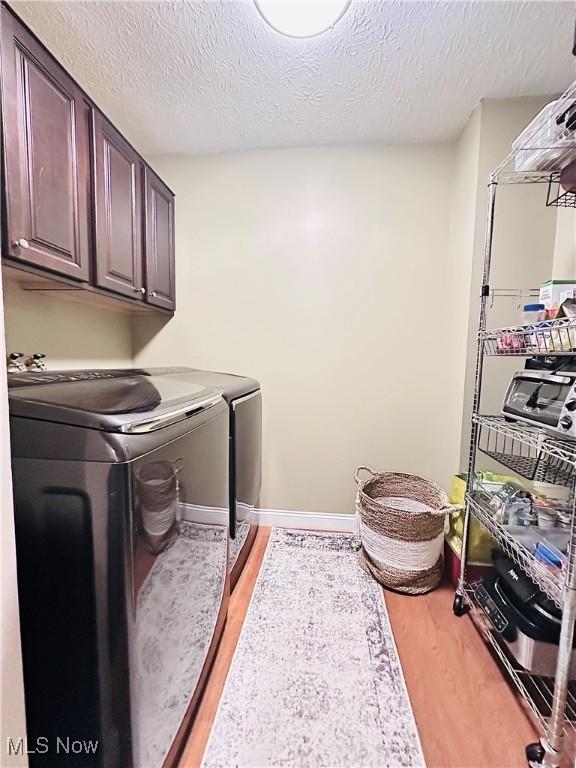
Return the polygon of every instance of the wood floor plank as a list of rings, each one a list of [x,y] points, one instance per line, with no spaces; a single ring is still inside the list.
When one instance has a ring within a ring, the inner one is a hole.
[[[452,588],[444,586],[427,595],[410,597],[387,592],[385,598],[420,736],[428,768],[525,768],[524,747],[537,736],[524,711],[468,617],[456,618],[452,612]],[[260,528],[251,553],[231,599],[227,622],[207,687],[178,768],[198,768],[203,754],[269,538],[271,528]]]
[[[536,734],[522,706],[504,677],[468,616],[455,617],[452,611],[453,589],[446,585],[424,596],[412,597],[386,592],[385,599],[420,736],[428,768],[525,768],[524,747],[536,738]]]

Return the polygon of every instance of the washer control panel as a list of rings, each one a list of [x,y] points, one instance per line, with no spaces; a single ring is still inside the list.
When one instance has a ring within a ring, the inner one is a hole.
[[[115,371],[98,370],[87,371],[53,372],[28,373],[14,374],[9,376],[9,387],[29,386],[33,386],[56,383],[63,383],[114,378],[118,377],[119,373]]]

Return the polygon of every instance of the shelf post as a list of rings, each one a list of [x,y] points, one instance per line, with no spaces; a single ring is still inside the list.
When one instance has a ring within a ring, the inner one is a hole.
[[[486,304],[489,293],[489,281],[492,250],[497,182],[492,175],[488,186],[489,194],[484,246],[484,258],[481,295],[480,300],[479,332],[486,331]],[[459,578],[453,607],[455,615],[462,615],[465,611],[464,592],[471,512],[466,503],[462,540],[461,562]],[[479,412],[481,385],[483,368],[484,346],[483,332],[478,334],[473,401],[472,406],[472,415]],[[472,418],[471,428],[467,483],[467,494],[473,494],[477,444],[478,438],[478,426]]]
[[[575,536],[576,532],[574,515],[576,511],[576,500],[574,481],[571,486],[572,520],[564,594],[562,609],[562,620],[555,676],[555,681],[551,712],[546,731],[546,735],[542,742],[544,753],[542,764],[546,768],[556,768],[560,765],[563,748],[566,704],[573,650],[574,629],[576,617],[576,574],[575,565],[576,547]]]

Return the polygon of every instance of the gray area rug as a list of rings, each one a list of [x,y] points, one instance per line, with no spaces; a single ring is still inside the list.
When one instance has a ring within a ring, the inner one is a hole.
[[[270,768],[278,766],[293,768],[389,768],[424,766],[424,761],[413,715],[380,587],[358,567],[353,536],[346,534],[331,534],[273,529],[203,759],[203,768]]]

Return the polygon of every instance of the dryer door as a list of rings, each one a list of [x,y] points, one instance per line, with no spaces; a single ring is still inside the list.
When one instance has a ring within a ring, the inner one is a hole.
[[[232,474],[231,523],[232,535],[235,536],[239,529],[254,522],[254,510],[258,503],[261,489],[262,464],[262,402],[260,390],[235,400],[231,403],[232,412],[232,432],[234,448],[234,458]]]

